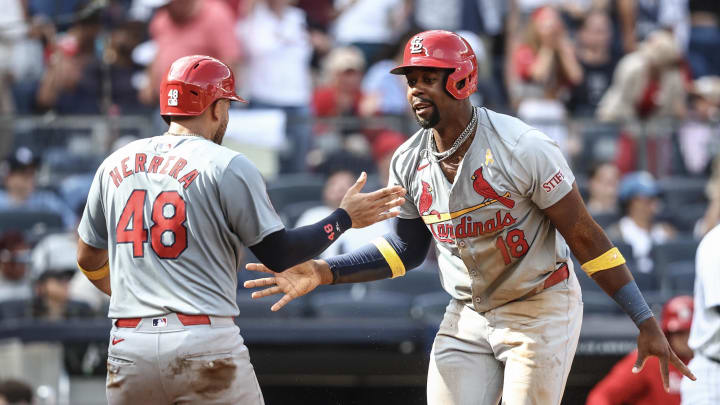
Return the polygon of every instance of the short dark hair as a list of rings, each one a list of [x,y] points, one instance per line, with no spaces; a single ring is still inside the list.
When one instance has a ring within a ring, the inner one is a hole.
[[[0,396],[4,397],[9,404],[20,403],[24,403],[31,404],[33,400],[33,390],[31,386],[19,380],[8,379],[6,380],[0,381]]]

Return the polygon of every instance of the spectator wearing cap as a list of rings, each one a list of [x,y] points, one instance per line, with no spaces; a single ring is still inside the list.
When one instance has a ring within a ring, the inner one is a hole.
[[[77,271],[77,265],[75,249],[62,248],[42,257],[33,251],[33,258],[37,266],[34,270],[33,298],[26,300],[6,301],[0,305],[0,321],[5,321],[9,319],[29,319],[56,322],[61,322],[68,319],[87,318],[97,315],[88,304],[70,298],[70,282]],[[82,342],[68,342],[63,344],[63,353],[65,368],[70,373],[80,373],[94,369],[98,366],[97,361],[89,362],[86,368],[84,359],[88,351],[89,344]]]
[[[32,298],[32,280],[30,268],[30,248],[21,232],[12,230],[14,231],[8,231],[0,235],[0,302],[11,300],[26,300]]]
[[[665,391],[659,374],[660,364],[657,358],[649,358],[640,372],[633,373],[633,366],[637,358],[637,350],[634,350],[617,363],[606,377],[601,380],[588,395],[586,405],[619,405],[623,404],[646,405],[681,405],[680,387],[683,375],[671,364],[669,366],[669,392]],[[694,309],[693,298],[689,296],[677,296],[667,301],[663,308],[661,322],[661,326],[673,351],[687,365],[693,357],[693,353],[689,346],[688,342]]]
[[[322,117],[355,116],[359,115],[359,108],[363,95],[361,87],[365,64],[362,54],[356,47],[339,47],[330,52],[323,63],[323,78],[324,84],[316,89],[313,95],[313,104],[316,116]]]
[[[77,271],[76,267],[77,263],[74,249],[62,249],[54,252],[50,255],[40,258],[35,254],[34,261],[37,266],[33,272],[33,295],[31,299],[7,301],[0,307],[0,319],[19,318],[41,319],[55,321],[64,319],[88,317],[93,316],[93,312],[87,304],[69,299],[69,282]]]
[[[36,190],[36,171],[40,161],[29,148],[20,147],[5,161],[6,174],[4,180],[5,189],[0,191],[0,210],[15,210],[46,211],[55,213],[62,217],[63,225],[69,229],[75,225],[76,219],[74,212],[57,196],[53,193],[48,191]]]
[[[655,244],[663,243],[674,238],[676,234],[675,229],[669,224],[657,221],[656,217],[660,209],[660,190],[652,175],[647,172],[634,172],[622,177],[619,188],[619,196],[623,217],[615,224],[611,225],[607,231],[607,235],[613,240],[620,240],[631,245],[633,250],[633,255],[636,261],[636,270],[643,274],[651,273],[653,269],[653,263],[650,256],[652,248]]]
[[[74,270],[77,259],[76,253],[78,237],[77,233],[74,229],[73,231],[64,233],[57,233],[49,235],[39,241],[32,251],[31,257],[33,268],[37,271],[42,271],[51,267],[64,268]],[[69,296],[72,301],[76,301],[84,303],[90,306],[95,313],[102,313],[106,311],[110,297],[97,289],[90,282],[81,272],[73,271],[73,275],[69,285]]]

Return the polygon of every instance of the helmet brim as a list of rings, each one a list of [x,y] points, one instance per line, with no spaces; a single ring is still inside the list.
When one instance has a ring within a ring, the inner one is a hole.
[[[228,99],[233,101],[237,101],[248,104],[249,102],[235,94],[231,95],[233,96],[225,97]]]
[[[390,71],[391,74],[402,75],[406,74],[406,73],[409,68],[426,68],[449,69],[455,70],[457,66],[444,61],[437,60],[437,59],[424,56],[412,57],[408,62],[398,66],[394,68]]]

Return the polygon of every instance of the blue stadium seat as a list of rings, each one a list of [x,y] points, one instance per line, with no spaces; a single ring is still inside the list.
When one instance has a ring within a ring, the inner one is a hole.
[[[433,324],[439,324],[443,317],[447,306],[451,298],[449,294],[443,290],[440,291],[427,293],[416,296],[412,301],[411,308],[411,317]]]
[[[415,296],[420,294],[436,292],[442,290],[438,273],[436,269],[420,267],[409,271],[404,276],[393,279],[385,279],[369,283],[369,288],[379,290],[397,292],[408,294]]]
[[[667,272],[665,276],[667,286],[669,290],[669,296],[686,295],[693,295],[695,278],[695,264],[693,261],[683,260],[669,262],[666,267]]]
[[[672,288],[670,279],[670,275],[674,273],[672,270],[671,263],[686,262],[692,264],[695,262],[695,256],[697,248],[699,242],[690,238],[679,237],[678,239],[654,246],[651,254],[654,264],[656,274],[660,277],[660,290],[668,297],[672,292]],[[680,265],[681,268],[688,269],[688,265],[684,266]]]
[[[620,217],[619,213],[604,213],[602,214],[596,214],[592,216],[595,221],[604,229],[613,224],[619,221]]]
[[[268,183],[267,190],[272,203],[278,212],[282,212],[288,204],[304,201],[317,201],[322,199],[322,191],[326,180],[321,176],[301,173],[299,174],[281,175],[276,179]]]
[[[63,222],[62,218],[59,214],[48,211],[38,211],[30,210],[15,209],[11,210],[4,210],[0,211],[0,233],[10,230],[19,230],[25,233],[31,240],[50,232],[61,231],[63,228]]]
[[[270,309],[273,304],[282,298],[283,294],[278,294],[271,296],[258,299],[252,299],[250,290],[242,289],[244,290],[239,292],[236,301],[240,310],[239,318],[281,318],[302,317],[307,316],[309,311],[308,302],[308,298],[305,296],[295,299],[278,311],[274,312]]]
[[[311,200],[309,201],[305,201],[293,202],[289,203],[283,207],[282,211],[279,211],[280,216],[283,221],[288,228],[294,228],[300,216],[308,210],[315,207],[323,206],[325,204],[320,200]]]
[[[584,305],[584,313],[587,314],[595,313],[602,314],[611,314],[621,312],[617,305],[581,268],[580,264],[573,255],[573,261],[575,273],[581,287],[582,297]]]
[[[411,297],[406,294],[368,289],[365,294],[354,294],[350,291],[319,292],[310,296],[310,305],[314,314],[319,317],[328,318],[364,317],[371,318],[388,318],[409,317]]]

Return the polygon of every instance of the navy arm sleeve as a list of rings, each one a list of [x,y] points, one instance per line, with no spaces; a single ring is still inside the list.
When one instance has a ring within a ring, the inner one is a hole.
[[[289,230],[282,229],[266,236],[258,243],[249,247],[253,254],[266,266],[276,272],[282,272],[288,268],[313,258],[325,250],[344,232],[352,226],[351,218],[345,210],[339,208],[327,217],[317,223]]]
[[[405,271],[417,267],[424,261],[431,243],[431,235],[421,218],[407,219],[398,218],[396,224],[396,233],[383,236],[379,242],[366,245],[352,252],[342,255],[333,257],[327,260],[333,276],[333,284],[340,283],[353,283],[370,281],[404,275]]]

